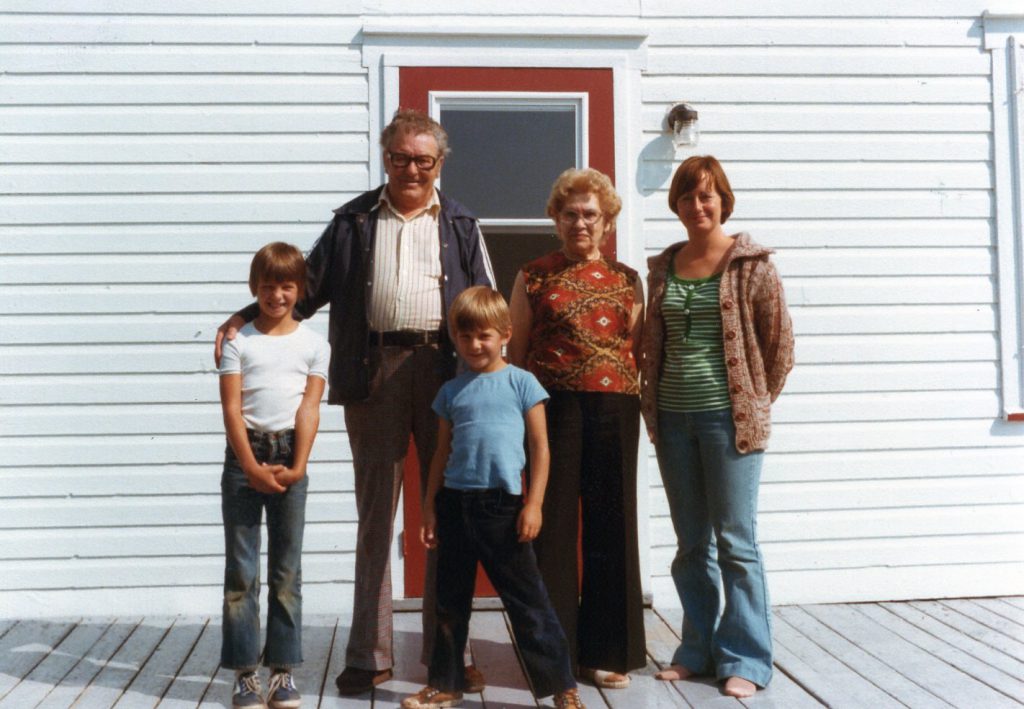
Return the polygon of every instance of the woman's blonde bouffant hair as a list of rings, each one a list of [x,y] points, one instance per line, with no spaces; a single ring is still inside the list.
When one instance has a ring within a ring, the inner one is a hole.
[[[603,173],[593,168],[571,168],[562,172],[554,183],[548,200],[546,212],[549,217],[556,221],[560,212],[571,194],[590,193],[596,195],[609,232],[615,229],[615,221],[622,208],[622,203],[609,177]]]

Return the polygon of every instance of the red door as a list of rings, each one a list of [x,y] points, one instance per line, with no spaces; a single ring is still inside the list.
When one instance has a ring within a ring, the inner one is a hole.
[[[588,111],[584,117],[587,127],[588,166],[596,168],[615,180],[613,80],[611,69],[494,68],[440,67],[401,67],[400,72],[399,104],[404,108],[414,108],[425,112],[429,111],[429,92],[437,91],[478,92],[482,94],[497,92],[526,92],[534,94],[575,92],[586,94]],[[404,527],[405,597],[422,597],[425,563],[425,551],[419,540],[420,518],[420,473],[413,446],[410,445],[405,472]],[[476,595],[495,596],[482,571],[478,570]],[[497,273],[501,269],[518,269],[522,262],[505,264],[499,263],[491,252],[498,281],[509,281],[509,274]],[[616,245],[613,233],[601,249],[614,258]],[[507,175],[509,179],[529,179],[529,170]]]

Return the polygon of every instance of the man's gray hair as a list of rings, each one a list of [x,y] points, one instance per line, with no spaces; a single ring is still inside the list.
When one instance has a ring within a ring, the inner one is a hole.
[[[380,137],[380,144],[383,149],[387,150],[397,135],[410,133],[417,135],[428,133],[434,137],[440,151],[440,157],[447,156],[450,152],[447,133],[439,123],[423,112],[413,109],[400,109],[395,112],[392,120],[383,130]]]

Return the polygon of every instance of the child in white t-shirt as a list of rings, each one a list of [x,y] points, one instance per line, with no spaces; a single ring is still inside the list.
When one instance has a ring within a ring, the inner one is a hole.
[[[290,671],[302,661],[301,636],[301,555],[307,486],[306,466],[319,423],[319,408],[327,377],[331,349],[323,337],[291,318],[295,303],[304,294],[306,261],[296,247],[276,241],[260,249],[251,262],[249,286],[259,305],[259,315],[239,331],[237,338],[225,342],[220,365],[220,395],[228,444],[221,485],[225,548],[222,666],[237,671],[232,707],[264,707],[257,669],[260,657],[259,576],[261,519],[266,509],[268,545],[268,610],[263,663],[272,669],[266,700],[271,709],[299,707],[301,700]]]

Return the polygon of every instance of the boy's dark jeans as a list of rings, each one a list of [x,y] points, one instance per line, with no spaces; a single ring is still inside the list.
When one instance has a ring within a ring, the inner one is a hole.
[[[256,669],[259,662],[260,613],[259,608],[260,581],[259,576],[262,511],[266,508],[268,540],[268,610],[264,664],[273,667],[290,668],[302,663],[301,634],[301,555],[308,476],[278,494],[265,494],[252,489],[232,449],[228,445],[221,484],[225,547],[222,665],[226,668],[238,670]],[[292,466],[294,431],[266,434],[249,430],[250,444],[257,461]]]
[[[519,543],[516,524],[522,505],[522,498],[497,489],[466,491],[441,488],[435,502],[438,543],[437,582],[437,626],[434,649],[429,668],[429,685],[445,691],[462,691],[464,687],[464,666],[463,653],[466,643],[478,559],[502,600],[511,622],[523,663],[537,697],[544,697],[576,686],[570,665],[567,641],[555,614],[540,575],[531,543]]]

